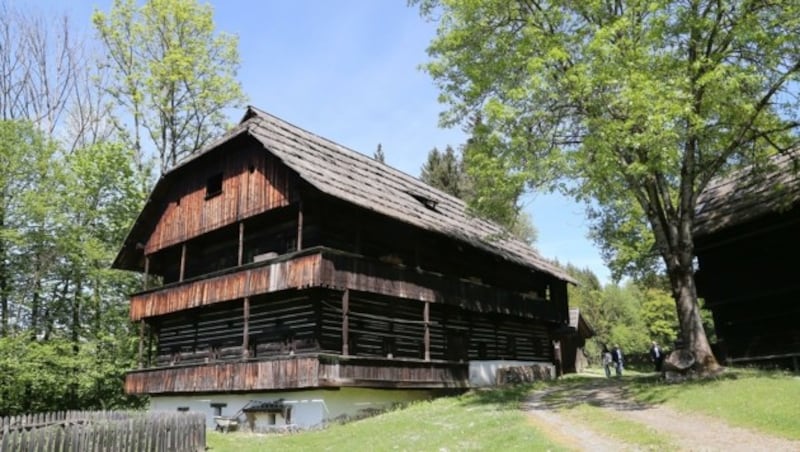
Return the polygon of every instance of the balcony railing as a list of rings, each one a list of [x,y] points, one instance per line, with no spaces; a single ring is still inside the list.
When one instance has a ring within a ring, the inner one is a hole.
[[[246,265],[132,295],[130,316],[134,321],[207,305],[293,288],[323,287],[343,290],[347,289],[427,302],[456,304],[470,310],[539,318],[562,323],[567,321],[567,305],[497,288],[484,284],[402,266],[388,264],[361,256],[321,247],[316,247],[278,257],[274,259]]]

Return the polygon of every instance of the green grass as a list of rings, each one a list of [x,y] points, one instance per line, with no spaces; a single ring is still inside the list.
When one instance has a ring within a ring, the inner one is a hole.
[[[634,445],[638,449],[661,450],[674,450],[678,447],[670,441],[669,437],[660,433],[655,429],[644,424],[628,420],[601,408],[588,404],[581,404],[561,412],[571,418],[586,424],[592,429],[607,436],[627,444]]]
[[[460,397],[448,397],[426,402],[421,402],[374,417],[343,425],[335,425],[320,431],[282,435],[230,434],[209,433],[208,444],[211,451],[307,450],[311,451],[342,450],[349,452],[382,450],[415,451],[509,450],[563,450],[567,449],[550,439],[519,409],[519,403],[530,390],[554,384],[565,389],[552,394],[550,398],[562,413],[624,443],[644,449],[669,450],[674,448],[666,437],[649,427],[629,420],[576,399],[577,389],[585,385],[621,385],[628,397],[648,404],[665,404],[679,410],[701,413],[724,420],[731,424],[759,430],[765,433],[792,439],[800,439],[800,422],[796,422],[800,401],[800,377],[777,372],[763,372],[748,370],[727,370],[720,378],[667,385],[651,373],[627,372],[622,379],[607,379],[593,374],[565,377],[554,383],[503,389],[474,391]]]
[[[800,439],[800,423],[797,418],[800,413],[800,377],[780,372],[771,372],[741,369],[729,369],[718,378],[688,382],[680,384],[667,384],[652,378],[635,379],[627,391],[638,401],[656,404],[664,403],[679,410],[697,412],[725,420],[730,424],[755,429],[766,433],[791,439]]]
[[[283,435],[261,435],[234,433],[224,434],[209,432],[208,444],[211,451],[232,451],[241,452],[271,450],[336,451],[344,450],[350,452],[384,450],[411,451],[524,450],[566,450],[561,446],[552,442],[533,425],[519,408],[519,403],[532,386],[522,386],[517,388],[501,390],[477,391],[458,397],[448,397],[426,402],[421,402],[374,417],[343,425],[335,425],[320,431]]]

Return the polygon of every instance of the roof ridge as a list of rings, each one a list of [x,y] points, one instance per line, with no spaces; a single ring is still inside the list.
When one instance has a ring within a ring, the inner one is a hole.
[[[267,117],[273,120],[287,125],[293,128],[308,134],[330,144],[343,154],[355,157],[371,164],[376,167],[412,180],[418,186],[426,189],[444,197],[448,197],[466,206],[466,202],[459,198],[451,194],[430,185],[419,179],[419,178],[388,164],[380,162],[369,156],[349,147],[297,125],[296,124],[254,106],[248,106],[248,109],[262,117]],[[242,122],[252,120],[252,116],[246,115]]]

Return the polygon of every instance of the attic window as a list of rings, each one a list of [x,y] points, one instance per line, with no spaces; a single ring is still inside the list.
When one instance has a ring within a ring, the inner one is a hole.
[[[206,192],[205,199],[209,199],[218,195],[222,193],[222,174],[221,172],[212,176],[207,179],[206,188]]]
[[[423,194],[416,192],[407,191],[406,193],[408,194],[418,201],[428,209],[436,212],[436,207],[439,202]]]

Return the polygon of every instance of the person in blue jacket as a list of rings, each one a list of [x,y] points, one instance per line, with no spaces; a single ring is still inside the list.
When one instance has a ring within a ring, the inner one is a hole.
[[[612,361],[614,365],[617,377],[621,377],[624,366],[624,357],[623,353],[618,344],[615,345],[611,353],[612,355]]]

